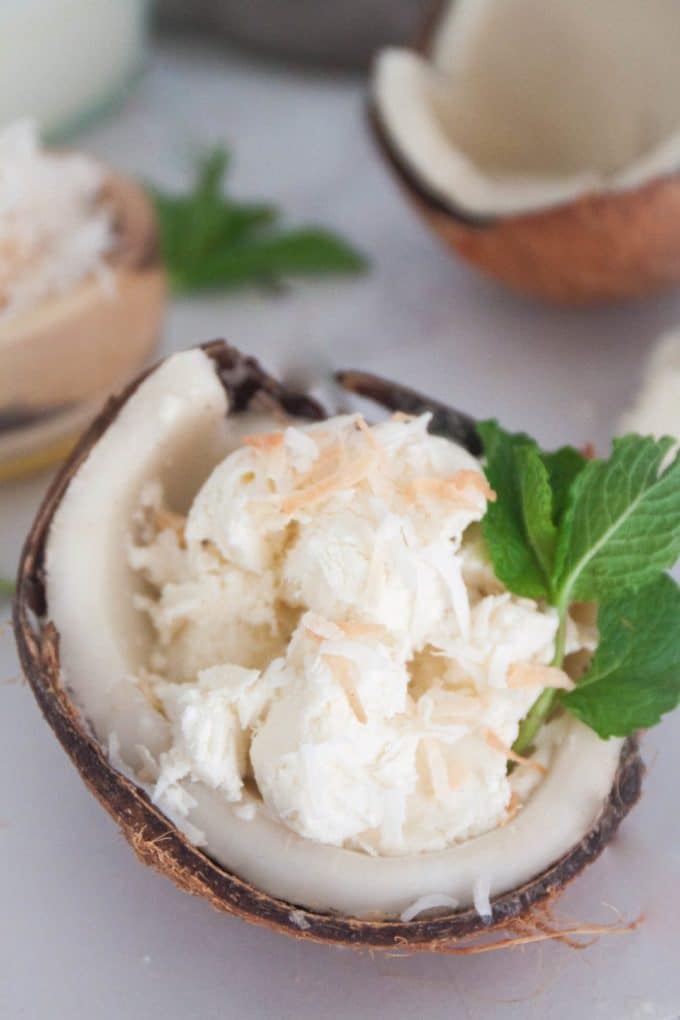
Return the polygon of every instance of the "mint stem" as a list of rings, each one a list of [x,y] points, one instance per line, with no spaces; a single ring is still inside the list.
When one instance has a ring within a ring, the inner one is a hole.
[[[551,712],[558,691],[554,688],[548,688],[539,695],[520,725],[517,739],[513,745],[513,751],[518,754],[524,754],[532,748],[536,734]],[[555,652],[551,665],[561,669],[564,660],[569,601],[568,596],[562,595],[557,605],[559,620],[555,643]]]
[[[513,751],[517,754],[523,755],[532,748],[536,734],[551,711],[557,691],[553,688],[547,688],[536,700],[520,725],[518,736],[513,746]]]

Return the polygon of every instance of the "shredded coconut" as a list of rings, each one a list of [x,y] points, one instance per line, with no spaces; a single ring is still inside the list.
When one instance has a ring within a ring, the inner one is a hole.
[[[41,149],[35,124],[29,121],[19,121],[0,130],[0,321],[37,305],[50,296],[63,293],[93,272],[105,276],[104,258],[114,242],[112,216],[99,200],[104,177],[103,170],[95,161],[80,154],[51,153]]]
[[[485,920],[492,919],[492,909],[490,901],[490,880],[488,875],[479,875],[475,882],[473,889],[473,901],[475,909],[480,917]]]
[[[402,912],[399,919],[403,922],[407,922],[413,920],[419,915],[425,912],[446,908],[454,911],[458,906],[458,901],[450,896],[440,893],[432,893],[421,896]]]
[[[537,773],[514,790],[506,767],[521,719],[545,685],[570,687],[568,676],[551,667],[557,623],[556,610],[505,592],[492,572],[476,526],[493,496],[476,460],[457,445],[427,433],[428,417],[391,419],[371,429],[355,414],[310,426],[251,436],[216,468],[196,496],[186,520],[166,510],[158,485],[143,490],[129,561],[150,587],[135,603],[151,620],[156,641],[140,688],[170,722],[171,742],[160,758],[154,798],[178,813],[191,811],[191,783],[204,783],[238,808],[254,786],[269,812],[304,837],[373,854],[395,855],[440,850],[509,821],[522,789],[530,791],[545,769],[544,761],[530,761],[515,771]],[[567,650],[594,646],[593,629],[570,620]]]
[[[292,923],[301,930],[308,930],[311,926],[303,911],[299,909],[290,910],[289,918]]]
[[[238,818],[244,821],[252,821],[256,815],[256,807],[253,801],[248,801],[238,805],[234,808],[234,812]]]

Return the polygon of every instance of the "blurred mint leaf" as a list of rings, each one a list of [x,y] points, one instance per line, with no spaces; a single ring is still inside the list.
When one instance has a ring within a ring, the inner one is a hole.
[[[238,202],[224,193],[224,180],[229,164],[229,154],[223,149],[215,149],[202,158],[198,165],[194,186],[188,195],[172,195],[155,188],[149,188],[157,209],[161,252],[174,290],[181,292],[230,289],[248,285],[275,286],[290,277],[363,272],[368,264],[364,256],[336,233],[317,227],[294,229],[281,226],[279,209],[269,203]]]
[[[364,266],[362,259],[339,238],[325,231],[308,229],[255,238],[246,244],[234,244],[229,249],[208,253],[202,258],[172,276],[183,290],[212,289],[217,283],[224,288],[234,287],[254,281],[271,282],[294,276],[314,276],[334,273],[359,272]]]

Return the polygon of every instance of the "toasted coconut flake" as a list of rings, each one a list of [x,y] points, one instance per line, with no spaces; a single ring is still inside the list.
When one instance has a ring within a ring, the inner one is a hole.
[[[484,496],[489,501],[493,503],[496,499],[496,493],[492,490],[484,476],[475,470],[461,469],[449,478],[442,478],[426,476],[416,478],[412,480],[407,489],[408,494],[418,499],[425,499],[432,498],[453,501],[466,508],[476,509],[476,504],[465,496],[472,491]]]
[[[345,459],[345,445],[342,438],[338,438],[324,450],[320,452],[311,470],[297,478],[297,484],[300,489],[305,489],[321,481],[339,470]]]
[[[385,452],[384,448],[378,440],[370,426],[368,425],[363,416],[359,416],[356,421],[356,427],[369,445],[383,461],[385,458]]]
[[[353,487],[363,481],[375,464],[375,455],[373,451],[368,451],[349,463],[341,464],[337,471],[321,481],[312,484],[285,498],[280,505],[284,514],[291,514],[303,508],[314,506],[328,499],[336,493]]]
[[[516,817],[522,806],[522,802],[515,790],[513,790],[506,811],[506,815],[501,825],[506,825]]]
[[[326,638],[308,626],[305,626],[305,632],[306,636],[312,640],[320,644],[324,642]]]
[[[574,681],[562,670],[556,667],[548,666],[532,663],[517,663],[510,666],[507,675],[508,686],[513,689],[520,689],[528,687],[547,687],[569,691],[573,690],[575,686]]]
[[[347,637],[354,638],[370,638],[378,640],[389,640],[389,632],[386,627],[380,624],[366,623],[355,621],[336,622],[336,625]]]
[[[247,435],[243,437],[243,444],[257,450],[269,452],[278,448],[284,444],[284,433],[280,431],[271,433],[259,433]]]
[[[181,548],[186,548],[185,530],[186,520],[184,516],[177,514],[162,506],[152,508],[151,518],[152,524],[158,533],[165,530],[170,530],[174,532]]]
[[[367,423],[363,415],[358,415],[356,421],[356,427],[366,438],[372,445],[379,446],[379,444],[370,427]]]
[[[359,723],[366,724],[368,720],[365,710],[356,688],[356,665],[350,660],[340,655],[325,654],[323,658],[333,673],[336,679],[342,688],[350,707]]]
[[[490,502],[495,502],[497,498],[495,491],[491,488],[485,476],[479,472],[471,469],[461,469],[454,474],[453,480],[461,489],[470,488],[480,493]]]
[[[518,764],[524,764],[537,770],[543,775],[547,774],[547,768],[539,762],[531,758],[523,756],[515,752],[510,748],[489,728],[484,731],[484,741],[493,749],[503,753],[509,761]]]

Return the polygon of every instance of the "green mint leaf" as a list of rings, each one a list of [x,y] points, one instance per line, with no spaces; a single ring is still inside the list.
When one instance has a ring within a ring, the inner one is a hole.
[[[497,503],[489,505],[482,523],[482,531],[497,575],[510,591],[527,597],[552,599],[552,578],[558,526],[563,515],[569,488],[586,463],[585,458],[573,448],[565,447],[553,453],[543,453],[532,438],[523,433],[507,433],[494,419],[476,425],[485,451],[487,477],[497,496]]]
[[[527,444],[516,447],[514,453],[518,474],[525,534],[548,585],[552,574],[556,543],[557,531],[553,518],[553,497],[548,470],[536,446]]]
[[[661,473],[662,463],[674,442],[668,438],[660,440],[634,435],[614,441],[613,453],[608,461],[593,460],[587,463],[573,482],[557,545],[555,587],[561,601],[567,603],[577,600],[605,601],[615,592],[642,587],[673,566],[680,554],[680,461],[678,457]]]
[[[189,290],[207,290],[232,287],[249,283],[265,283],[295,276],[316,276],[325,274],[357,272],[365,266],[364,258],[333,233],[315,229],[285,232],[244,243],[231,249],[207,255],[200,263],[188,267],[176,278],[181,288]]]
[[[661,575],[652,584],[614,600],[602,602],[598,610],[599,643],[590,667],[575,690],[561,698],[562,704],[603,738],[629,735],[639,728],[651,727],[680,703],[680,589],[668,575]]]
[[[273,226],[280,217],[275,206],[264,203],[241,203],[237,205],[224,204],[213,209],[210,221],[196,219],[194,201],[190,198],[169,198],[156,194],[155,199],[163,257],[168,269],[183,271],[215,252],[230,250],[241,242],[257,235],[264,228]],[[202,224],[196,233],[196,222]]]
[[[210,200],[219,200],[223,181],[230,162],[230,153],[223,147],[217,147],[200,158],[198,165],[197,197],[199,201]]]
[[[350,245],[334,233],[316,228],[289,230],[279,227],[280,213],[274,205],[262,202],[244,203],[235,201],[224,194],[224,179],[229,163],[228,153],[223,149],[216,149],[200,161],[193,190],[187,195],[170,195],[153,187],[149,188],[157,210],[161,253],[174,289],[180,291],[227,289],[251,284],[272,285],[287,277],[360,272],[367,268],[367,260]]]
[[[497,576],[509,590],[523,596],[538,599],[548,597],[548,585],[545,573],[527,536],[524,519],[521,480],[515,453],[519,448],[539,450],[534,441],[524,434],[506,433],[495,420],[478,423],[477,427],[485,452],[485,470],[489,483],[496,493],[496,503],[489,503],[481,523],[482,533]]]
[[[563,665],[569,605],[576,600],[598,601],[600,640],[592,664],[574,692],[560,696],[556,690],[544,690],[522,722],[514,749],[520,753],[530,752],[537,732],[559,697],[561,704],[604,738],[627,735],[639,728],[651,726],[680,702],[680,589],[665,573],[680,557],[680,457],[664,467],[674,442],[631,435],[615,441],[609,461],[589,461],[571,447],[544,454],[527,435],[506,433],[493,420],[477,426],[487,457],[486,472],[497,497],[482,521],[482,531],[498,578],[514,593],[550,601],[559,609],[559,625],[555,645],[554,665]]]
[[[569,445],[550,453],[543,453],[542,458],[548,472],[550,485],[552,492],[553,514],[554,524],[559,525],[566,509],[570,489],[575,479],[588,462],[586,458],[577,450]]]
[[[0,577],[0,600],[10,599],[14,595],[15,586],[13,582],[7,579]]]

